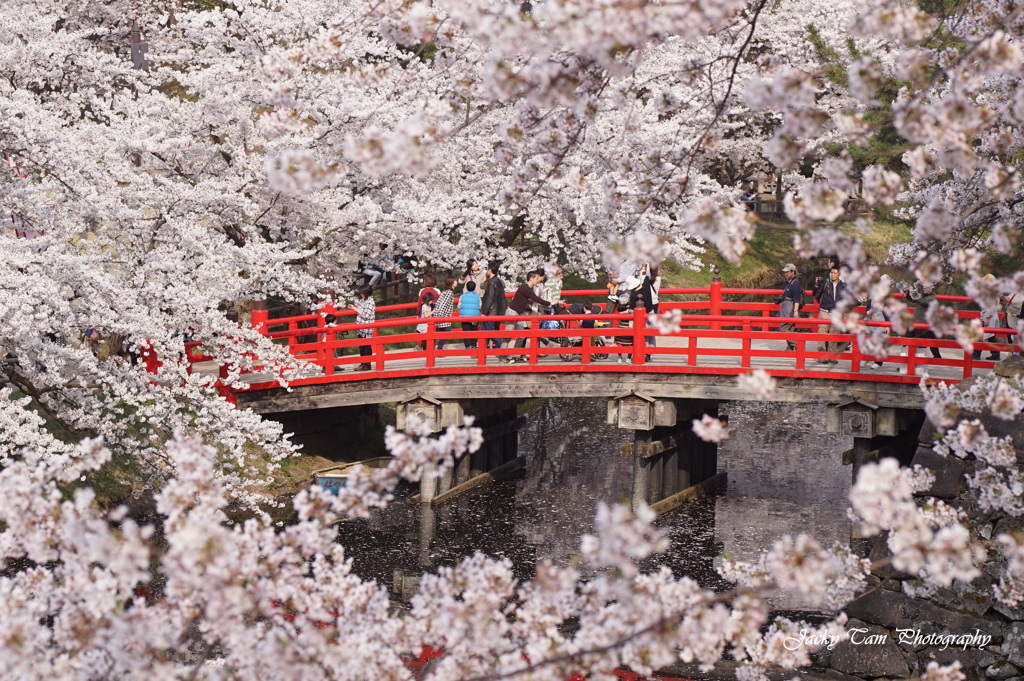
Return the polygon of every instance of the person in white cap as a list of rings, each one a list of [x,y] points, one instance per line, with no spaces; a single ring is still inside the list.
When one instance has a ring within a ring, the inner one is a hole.
[[[796,275],[796,267],[791,263],[787,263],[783,266],[782,271],[786,279],[780,301],[779,318],[792,318],[798,316],[802,293],[802,289]],[[779,325],[780,332],[791,333],[795,332],[795,323],[787,322]],[[788,350],[797,350],[797,344],[795,340],[786,340]]]

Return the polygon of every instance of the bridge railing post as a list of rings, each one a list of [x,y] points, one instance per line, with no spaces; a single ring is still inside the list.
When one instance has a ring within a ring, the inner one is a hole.
[[[709,314],[712,316],[718,316],[722,314],[722,282],[720,277],[717,273],[712,276],[709,291]],[[710,330],[720,330],[721,326],[720,322],[715,321],[710,324]]]
[[[143,364],[147,373],[154,374],[158,373],[159,368],[164,364],[159,359],[151,343],[147,341],[141,345],[139,353],[143,361]]]
[[[263,309],[254,309],[251,313],[251,323],[253,328],[258,330],[261,334],[266,335],[268,332],[269,310]]]
[[[298,336],[293,333],[289,333],[287,340],[287,344],[290,348],[290,352],[295,353],[291,348],[297,344]],[[295,321],[288,321],[287,324],[287,331],[289,332],[298,331],[298,323]]]
[[[798,339],[795,341],[796,355],[796,363],[795,368],[798,370],[805,370],[807,345],[798,335]],[[798,321],[793,323],[794,329],[788,333],[792,334],[798,334],[804,330],[801,324]],[[799,312],[793,312],[794,317],[799,318]]]
[[[228,384],[227,380],[230,369],[229,365],[225,363],[219,366],[218,374],[219,378],[218,392],[225,400],[231,404],[236,404],[236,397],[234,392]]]
[[[860,372],[860,366],[862,359],[862,354],[859,345],[858,334],[850,334],[851,358],[851,372],[856,373]]]
[[[973,355],[972,351],[964,350],[963,371],[962,378],[966,379],[971,377],[973,373]]]
[[[744,321],[742,326],[743,334],[742,344],[741,365],[742,368],[750,368],[751,364],[752,344],[752,340],[751,336],[752,326],[750,321]]]
[[[644,363],[645,351],[645,343],[646,313],[644,307],[635,307],[633,313],[633,331],[632,364],[639,365]]]
[[[333,363],[328,363],[328,353],[333,351],[328,349],[329,338],[327,328],[327,324],[324,316],[318,315],[315,328],[317,341],[316,356],[316,361],[324,369],[324,375],[332,375],[334,370]]]
[[[375,371],[384,371],[386,347],[384,343],[380,341],[379,328],[372,328],[372,334],[370,338],[372,356],[374,357]]]
[[[436,358],[435,353],[435,339],[436,327],[433,319],[429,318],[427,321],[427,333],[425,341],[426,357],[425,367],[429,369],[435,367],[435,362]]]
[[[483,326],[485,322],[475,322],[477,331],[471,333],[476,334],[475,343],[475,347],[477,354],[477,365],[486,367],[489,347],[489,337],[485,336]]]

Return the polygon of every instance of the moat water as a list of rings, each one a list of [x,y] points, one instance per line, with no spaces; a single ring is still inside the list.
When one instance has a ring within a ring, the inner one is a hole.
[[[389,586],[397,599],[407,598],[415,588],[416,576],[455,563],[477,551],[510,560],[519,579],[530,579],[539,560],[568,564],[577,553],[581,536],[591,532],[598,502],[629,502],[632,471],[632,458],[619,454],[621,445],[632,440],[632,433],[605,424],[605,400],[550,400],[529,412],[519,436],[519,453],[526,458],[525,470],[518,478],[483,486],[433,508],[403,496],[368,519],[345,523],[340,534],[357,574]],[[845,512],[852,472],[841,463],[841,453],[852,445],[849,439],[824,434],[824,407],[771,403],[736,403],[720,406],[720,414],[729,418],[731,438],[719,445],[718,469],[729,473],[726,486],[657,519],[671,541],[667,552],[645,563],[645,569],[666,564],[677,576],[688,575],[706,588],[722,590],[730,586],[715,572],[716,561],[722,554],[753,561],[784,534],[811,533],[824,543],[849,540],[850,528]],[[781,609],[816,609],[816,605],[776,596],[772,604]]]

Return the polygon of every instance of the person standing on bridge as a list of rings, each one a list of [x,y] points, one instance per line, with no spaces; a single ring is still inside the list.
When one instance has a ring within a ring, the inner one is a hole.
[[[438,281],[436,275],[432,272],[428,272],[424,274],[423,281],[424,286],[420,290],[418,294],[417,301],[416,310],[420,312],[424,301],[425,294],[431,294],[433,301],[437,301],[441,292],[437,289]]]
[[[527,306],[532,302],[546,309],[549,305],[546,300],[535,293],[533,289],[544,280],[544,274],[540,271],[533,271],[528,273],[526,281],[521,283],[506,310],[506,316],[522,316],[527,314]],[[529,327],[529,323],[524,321],[511,321],[505,324],[505,331],[523,330]],[[514,348],[524,348],[526,344],[526,337],[520,337],[515,340]],[[514,357],[502,358],[508,363],[515,363],[519,359]]]
[[[819,304],[818,319],[831,319],[832,313],[845,293],[846,285],[840,278],[840,271],[838,265],[833,264],[829,272],[828,280],[820,281],[814,293],[815,298]],[[829,352],[837,353],[843,351],[845,343],[819,341],[817,350],[822,353]],[[826,334],[835,333],[835,328],[831,323],[819,325],[818,332]],[[817,363],[838,363],[838,359],[821,357],[817,359]]]
[[[490,261],[486,273],[486,287],[482,296],[480,313],[484,316],[504,316],[506,312],[505,284],[498,274],[499,265],[498,261]],[[499,322],[494,321],[486,321],[481,324],[484,331],[497,331]],[[502,346],[499,338],[487,338],[487,347],[496,348]]]
[[[463,277],[459,280],[460,284],[464,286],[464,292],[471,290],[465,285],[472,280],[475,284],[475,289],[478,295],[482,296],[486,289],[487,274],[478,261],[470,258],[467,262],[467,267]]]
[[[432,293],[428,292],[423,295],[422,304],[419,309],[418,317],[424,319],[432,317],[434,312],[434,304],[435,298]],[[429,329],[429,324],[425,322],[421,322],[416,327],[417,333],[426,334]],[[419,347],[426,351],[427,344],[427,340],[419,341]]]
[[[621,349],[618,354],[617,363],[629,363],[632,357],[633,335],[631,330],[633,325],[632,315],[620,319],[615,322],[615,327],[619,329],[626,329],[627,333],[614,336],[614,345]],[[630,302],[634,304],[620,302],[615,305],[614,312],[618,314],[626,315],[630,315],[635,305],[636,298],[632,297]]]
[[[440,295],[435,304],[434,317],[452,317],[454,309],[454,288],[457,281],[454,276],[448,275],[445,279]],[[436,331],[441,332],[450,332],[452,327],[451,322],[437,322],[435,326]],[[445,342],[445,338],[439,338],[436,345],[438,350],[443,349]]]
[[[1017,331],[1024,301],[1024,296],[1009,291],[1003,293],[1000,297],[999,302],[1004,315],[1002,325],[1006,328]],[[1008,336],[1006,340],[1009,342],[1016,341],[1018,347],[1009,354],[1013,355],[1020,355],[1018,351],[1022,344],[1021,339]]]
[[[779,318],[794,318],[798,315],[802,295],[802,291],[800,283],[796,276],[796,267],[791,263],[787,263],[783,266],[782,271],[786,279],[782,294],[779,299]],[[785,333],[794,333],[796,329],[793,322],[780,323],[779,330]],[[797,350],[797,341],[791,339],[786,341],[788,350]]]
[[[914,302],[914,309],[912,319],[913,327],[905,336],[909,338],[936,339],[936,334],[929,328],[915,328],[919,324],[927,324],[926,314],[931,304],[937,300],[932,284],[928,282],[921,282],[922,293]],[[930,346],[929,349],[933,358],[941,358],[941,353],[938,347]],[[908,349],[908,355],[912,353],[916,356],[917,348],[911,345]]]
[[[465,281],[465,292],[459,299],[458,309],[460,317],[476,317],[481,315],[481,297],[475,292],[476,286],[475,280]],[[476,322],[470,322],[462,321],[461,326],[463,331],[476,332],[478,325]],[[478,341],[474,338],[466,338],[464,342],[464,347],[468,349],[476,349]]]
[[[375,324],[375,302],[373,296],[373,289],[368,284],[359,288],[360,299],[353,307],[357,314],[356,324]],[[361,357],[367,357],[371,355],[371,347],[368,340],[373,336],[373,328],[357,329],[356,337],[367,341],[359,346],[359,353]],[[356,367],[355,371],[368,371],[372,366],[368,363],[361,363]]]

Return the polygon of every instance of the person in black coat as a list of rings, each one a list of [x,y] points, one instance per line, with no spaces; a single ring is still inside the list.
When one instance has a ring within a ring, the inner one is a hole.
[[[831,319],[831,314],[845,294],[846,286],[840,278],[840,271],[838,265],[833,265],[830,270],[828,279],[819,282],[814,293],[815,298],[819,304],[818,319]],[[843,352],[847,344],[839,342],[827,343],[819,340],[818,347],[818,352]],[[819,333],[834,333],[834,325],[819,325]],[[821,357],[817,359],[817,363],[838,363],[838,359]]]
[[[505,316],[507,306],[504,283],[498,274],[499,263],[492,261],[487,265],[486,278],[486,286],[481,303],[481,314],[485,316]],[[482,323],[482,330],[487,331],[494,331],[498,329],[499,321],[487,321]],[[487,343],[489,348],[500,347],[501,343],[500,339],[488,338]]]

